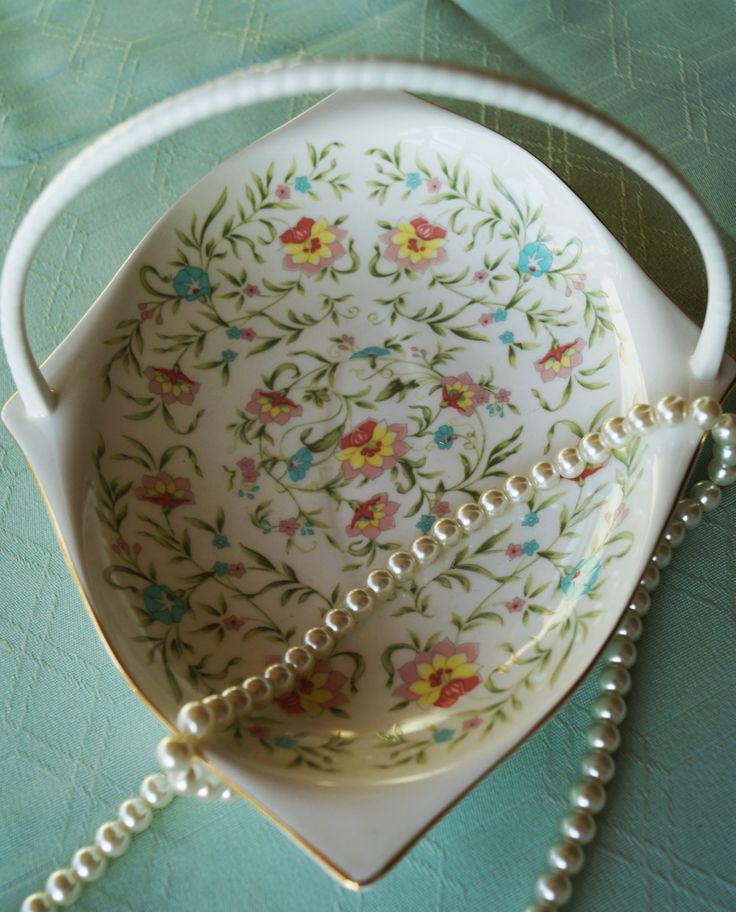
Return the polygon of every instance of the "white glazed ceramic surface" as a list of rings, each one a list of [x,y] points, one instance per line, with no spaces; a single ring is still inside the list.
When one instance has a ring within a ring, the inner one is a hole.
[[[592,430],[637,401],[653,401],[666,392],[694,393],[686,364],[698,331],[642,273],[584,205],[545,167],[510,141],[404,94],[340,93],[221,165],[181,199],[139,245],[93,309],[50,359],[48,376],[64,394],[53,417],[28,424],[14,401],[4,415],[39,477],[100,630],[132,683],[159,713],[172,720],[180,703],[254,674],[302,637],[344,593],[443,515]],[[339,871],[357,882],[371,879],[441,811],[536,728],[567,695],[599,653],[641,574],[696,447],[698,434],[690,427],[656,435],[505,514],[360,626],[301,686],[214,746],[210,757],[226,774]],[[717,380],[696,392],[722,393],[731,367]]]

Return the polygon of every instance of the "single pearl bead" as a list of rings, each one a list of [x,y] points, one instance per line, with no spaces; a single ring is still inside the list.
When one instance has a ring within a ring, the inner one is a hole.
[[[691,497],[699,503],[705,512],[709,512],[716,509],[720,504],[722,497],[722,490],[718,485],[711,481],[701,480],[694,485],[691,491]]]
[[[130,844],[131,837],[129,832],[124,828],[120,822],[116,820],[102,824],[96,831],[94,840],[97,847],[106,858],[115,858],[121,856],[126,851]],[[182,775],[182,773],[176,773],[172,775]]]
[[[444,547],[451,548],[459,544],[463,536],[463,530],[458,521],[449,517],[444,517],[437,520],[433,525],[431,531],[432,536]]]
[[[632,641],[625,636],[615,635],[608,644],[603,654],[604,661],[608,663],[620,665],[628,669],[635,663],[637,655],[636,647]]]
[[[606,793],[605,788],[599,781],[585,777],[573,784],[570,790],[569,796],[571,804],[576,808],[588,811],[593,814],[597,814],[603,809],[606,799]]]
[[[192,796],[203,783],[207,775],[207,768],[200,762],[195,762],[188,770],[176,772],[169,775],[170,784],[173,790],[177,795],[184,796]]]
[[[736,446],[736,415],[729,413],[724,413],[710,431],[714,441],[718,444],[726,446]]]
[[[228,786],[226,786],[223,790],[220,795],[220,802],[227,804],[234,803],[237,799],[238,796],[235,791]]]
[[[555,905],[542,900],[540,900],[527,905],[524,909],[524,912],[557,912],[558,907]]]
[[[714,448],[713,453],[715,461],[727,466],[732,466],[736,465],[736,446],[719,446],[717,444]]]
[[[53,903],[59,906],[70,906],[78,899],[82,891],[82,884],[72,869],[59,869],[50,875],[46,884],[46,891]]]
[[[621,636],[628,637],[631,641],[635,642],[639,640],[643,632],[643,624],[639,615],[628,607],[618,624],[616,634]]]
[[[605,692],[615,693],[625,697],[631,686],[631,678],[628,670],[621,666],[609,665],[602,670],[599,675],[598,682],[600,689]]]
[[[492,518],[503,515],[508,509],[510,504],[508,499],[504,492],[498,489],[490,489],[482,493],[479,501],[488,516]]]
[[[644,434],[654,429],[657,423],[655,411],[648,404],[639,404],[630,409],[626,416],[626,420],[628,428],[632,434],[637,435]]]
[[[418,569],[417,561],[411,553],[406,551],[395,551],[389,557],[387,563],[389,571],[393,574],[399,584],[404,584],[410,582],[414,577]]]
[[[127,799],[120,805],[118,812],[118,818],[125,829],[134,834],[142,832],[150,826],[153,818],[153,812],[149,805],[139,797]]]
[[[188,768],[191,764],[194,755],[192,745],[187,741],[179,737],[166,736],[160,741],[156,749],[156,756],[160,766],[166,772],[172,772]]]
[[[335,646],[336,642],[330,630],[319,625],[308,630],[304,636],[304,644],[312,650],[317,658],[323,658],[331,654]]]
[[[370,571],[366,579],[367,588],[373,593],[377,600],[382,600],[387,599],[394,595],[396,588],[396,580],[392,573],[384,569]]]
[[[487,520],[486,514],[480,504],[473,502],[469,502],[460,506],[456,513],[456,517],[466,535],[469,534],[481,528]]]
[[[108,864],[107,860],[102,854],[97,846],[87,846],[79,849],[74,855],[71,862],[71,866],[78,879],[84,883],[94,882],[104,874]]]
[[[646,590],[650,592],[655,590],[659,584],[660,580],[660,571],[656,565],[650,562],[644,570],[640,583]]]
[[[54,905],[47,892],[42,893],[38,892],[26,897],[20,908],[20,912],[49,912],[53,909]]]
[[[548,490],[553,488],[559,483],[560,479],[559,473],[553,464],[548,461],[540,461],[533,466],[530,473],[530,477],[533,484],[538,490]]]
[[[587,811],[577,809],[569,812],[562,818],[561,825],[561,831],[563,835],[584,845],[588,843],[594,838],[596,830],[596,825],[594,817]]]
[[[140,791],[141,798],[153,809],[161,809],[169,805],[173,799],[174,795],[169,783],[167,776],[162,773],[155,773],[144,778],[141,784]]]
[[[182,706],[177,715],[176,726],[183,734],[188,735],[196,739],[206,739],[212,732],[214,728],[214,716],[210,709],[199,701],[193,701]]]
[[[658,402],[656,408],[657,417],[662,425],[671,427],[682,423],[688,415],[688,404],[685,399],[677,395],[667,395]]]
[[[559,451],[555,459],[555,465],[560,475],[566,478],[575,478],[581,474],[585,468],[585,464],[577,447],[565,447]]]
[[[678,504],[674,512],[675,517],[685,524],[686,529],[692,529],[698,526],[702,520],[703,514],[703,509],[699,502],[684,497]]]
[[[603,721],[609,721],[616,725],[620,724],[625,719],[627,709],[625,701],[619,693],[610,691],[601,694],[594,700],[592,708],[592,714],[594,718]]]
[[[611,449],[616,449],[625,447],[632,440],[632,435],[624,416],[616,416],[607,420],[603,425],[601,433],[603,439]]]
[[[548,862],[552,868],[562,871],[570,875],[574,875],[581,870],[584,860],[584,854],[580,844],[577,840],[563,838],[555,841],[551,846],[548,853]]]
[[[411,546],[411,551],[416,559],[420,564],[427,565],[434,563],[441,553],[441,547],[436,538],[427,535],[423,535],[414,540]]]
[[[372,592],[365,588],[357,587],[348,591],[345,596],[344,602],[344,606],[358,621],[372,613],[376,605],[376,598]]]
[[[302,678],[306,677],[312,672],[315,662],[315,656],[311,650],[303,646],[296,646],[288,649],[284,655],[284,662],[293,668],[297,678]]]
[[[584,776],[596,779],[605,784],[611,781],[615,773],[615,763],[609,751],[605,749],[593,748],[585,753],[581,760],[581,772]]]
[[[238,686],[231,686],[222,691],[222,696],[232,707],[235,720],[241,719],[248,715],[253,709],[253,704],[250,695]]]
[[[736,466],[732,465],[725,465],[712,459],[708,466],[708,473],[710,480],[722,487],[731,486],[736,480]]]
[[[212,802],[218,800],[221,796],[225,788],[225,784],[216,776],[210,774],[195,792],[195,797],[206,803]]]
[[[621,738],[620,733],[616,725],[611,722],[603,721],[597,721],[590,724],[587,730],[586,737],[588,745],[591,749],[610,753],[614,753],[620,745]]]
[[[212,714],[214,722],[214,729],[217,731],[223,731],[231,725],[234,719],[234,711],[231,703],[224,699],[221,694],[211,694],[202,701],[202,704],[209,709]]]
[[[655,563],[660,570],[665,568],[670,564],[672,556],[672,546],[665,540],[659,542],[655,547],[651,559],[651,561]]]
[[[663,536],[663,539],[667,541],[672,547],[678,547],[684,541],[687,529],[684,524],[679,520],[673,519],[668,524]]]
[[[562,871],[555,870],[543,873],[537,880],[535,887],[538,898],[552,904],[554,906],[562,906],[568,902],[572,894],[572,888],[570,877]]]
[[[697,426],[706,430],[713,428],[721,416],[722,410],[719,402],[713,398],[708,396],[702,396],[694,400],[691,404],[690,411],[690,415]]]
[[[605,462],[608,458],[610,454],[610,450],[600,433],[592,432],[584,436],[581,440],[579,446],[582,455],[586,462],[595,465],[599,465]]]
[[[242,682],[240,686],[243,691],[249,694],[254,709],[258,710],[268,705],[273,700],[273,692],[270,684],[261,676],[255,675],[247,678]]]
[[[296,684],[296,678],[293,668],[285,663],[280,662],[268,665],[264,671],[263,676],[271,687],[274,699],[292,691]]]
[[[341,639],[350,632],[356,624],[356,620],[354,615],[346,609],[342,608],[334,608],[327,612],[325,619],[325,623],[328,628],[336,639]]]
[[[649,611],[651,606],[651,596],[647,590],[640,586],[635,591],[628,606],[630,610],[634,611],[641,617],[645,616]]]
[[[509,475],[505,482],[504,489],[509,500],[513,503],[525,503],[530,500],[534,492],[534,487],[530,478],[525,475],[519,474]]]

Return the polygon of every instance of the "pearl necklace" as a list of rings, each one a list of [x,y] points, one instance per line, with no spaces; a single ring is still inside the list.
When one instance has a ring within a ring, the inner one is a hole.
[[[711,397],[700,397],[689,403],[679,395],[667,395],[655,406],[637,404],[624,416],[611,417],[598,432],[586,434],[576,446],[561,448],[554,460],[537,462],[526,475],[509,475],[502,488],[488,489],[478,501],[460,505],[454,518],[437,519],[430,532],[415,539],[408,550],[391,552],[385,569],[373,569],[366,577],[365,586],[349,590],[341,607],[331,608],[321,625],[307,630],[301,645],[287,649],[282,660],[220,693],[187,703],[179,711],[176,724],[179,734],[162,738],[155,752],[161,771],[144,778],[138,795],[121,803],[117,818],[98,827],[93,845],[77,850],[69,868],[57,870],[47,880],[45,891],[27,896],[20,912],[44,912],[76,902],[85,884],[95,881],[104,873],[109,860],[125,853],[133,836],[149,827],[155,811],[167,806],[175,796],[193,795],[203,800],[234,800],[235,794],[195,754],[208,738],[288,692],[361,620],[415,576],[421,566],[433,563],[441,553],[458,545],[465,535],[502,516],[512,505],[529,502],[535,490],[549,490],[563,478],[577,478],[587,465],[602,465],[611,452],[660,427],[674,427],[688,420],[712,436],[716,448],[708,469],[709,480],[696,482],[689,498],[681,499],[603,655],[604,666],[598,677],[600,693],[593,702],[593,721],[586,730],[587,750],[581,761],[581,776],[569,791],[570,810],[562,817],[561,837],[549,847],[547,870],[536,880],[536,899],[524,912],[552,912],[569,901],[572,894],[571,877],[583,868],[583,847],[595,837],[595,818],[606,802],[605,786],[616,772],[612,755],[620,745],[619,726],[626,714],[625,697],[631,686],[630,670],[637,658],[636,644],[643,631],[642,617],[650,610],[651,594],[685,533],[699,524],[704,513],[719,506],[723,487],[736,482],[736,414],[722,413],[720,404]]]

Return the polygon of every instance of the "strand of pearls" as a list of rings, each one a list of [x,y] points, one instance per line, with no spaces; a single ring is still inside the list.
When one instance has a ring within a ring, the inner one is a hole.
[[[103,875],[109,860],[125,853],[133,836],[149,827],[155,810],[165,807],[176,796],[195,796],[206,801],[235,799],[231,790],[196,756],[200,744],[285,694],[312,671],[317,660],[330,654],[339,640],[404,585],[410,584],[422,566],[433,564],[445,550],[454,548],[468,535],[503,515],[514,505],[528,502],[536,491],[548,491],[564,478],[576,478],[589,465],[602,465],[613,451],[659,427],[673,427],[689,421],[712,434],[716,449],[708,470],[710,480],[696,483],[690,499],[681,500],[605,653],[606,664],[598,679],[601,692],[593,707],[594,720],[586,732],[588,750],[582,759],[582,778],[570,788],[570,810],[562,820],[562,837],[549,848],[549,869],[537,880],[537,900],[526,912],[553,912],[568,901],[572,892],[571,877],[583,867],[583,848],[595,835],[594,815],[603,809],[606,797],[605,786],[615,773],[612,755],[620,744],[619,726],[626,713],[625,696],[631,684],[629,669],[637,659],[635,643],[642,634],[642,618],[650,608],[650,593],[659,583],[660,570],[670,562],[672,548],[682,543],[686,530],[699,524],[704,512],[719,506],[722,487],[736,482],[736,415],[722,412],[718,401],[703,396],[690,403],[674,394],[662,398],[655,407],[643,404],[605,422],[600,432],[587,433],[576,446],[563,447],[552,460],[537,462],[526,475],[509,475],[503,486],[485,491],[478,501],[461,505],[454,516],[437,519],[428,535],[417,537],[408,549],[390,553],[385,568],[370,571],[363,586],[349,590],[340,606],[327,611],[323,624],[307,630],[301,645],[289,647],[280,661],[224,691],[183,705],[177,717],[178,734],[163,737],[155,752],[161,771],[144,779],[138,796],[123,801],[116,819],[98,828],[94,844],[76,852],[69,868],[57,870],[48,878],[45,891],[25,898],[20,912],[46,912],[75,903],[84,886]]]

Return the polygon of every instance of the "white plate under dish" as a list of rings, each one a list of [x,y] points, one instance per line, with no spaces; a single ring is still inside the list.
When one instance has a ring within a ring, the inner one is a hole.
[[[699,331],[652,283],[584,204],[546,167],[515,144],[473,123],[401,92],[339,92],[223,163],[182,197],[143,239],[90,311],[46,363],[45,375],[62,394],[52,419],[30,421],[16,397],[3,414],[39,479],[75,577],[105,643],[130,684],[169,723],[182,703],[254,674],[314,625],[344,592],[441,516],[641,401],[653,402],[666,392],[722,394],[735,371],[729,360],[715,381],[695,385],[687,367]],[[699,440],[689,425],[632,446],[513,510],[359,627],[299,688],[216,743],[206,755],[227,778],[345,880],[365,884],[384,872],[424,829],[551,715],[586,673],[608,638],[658,539]]]

